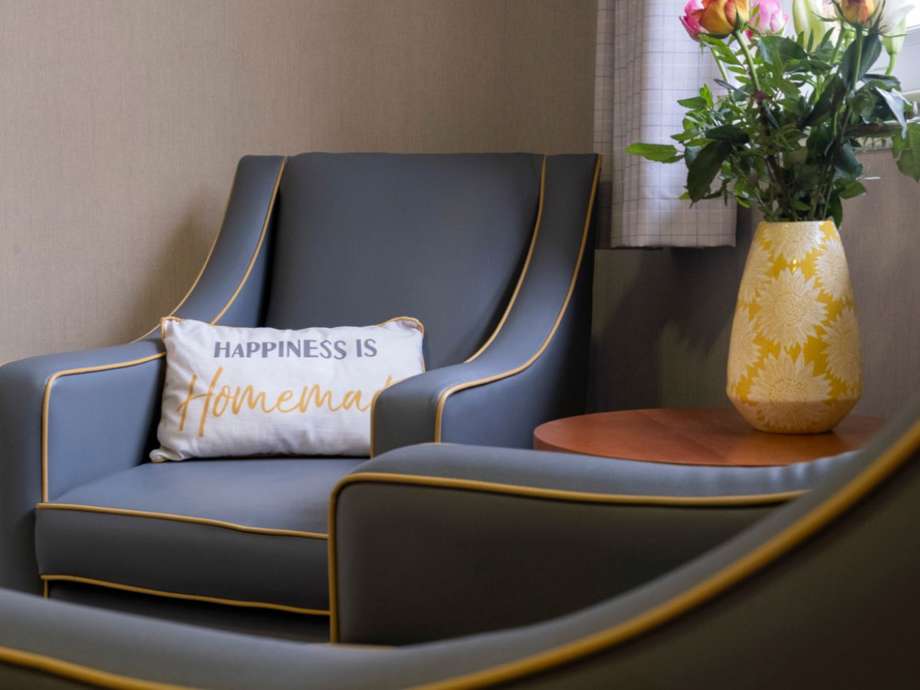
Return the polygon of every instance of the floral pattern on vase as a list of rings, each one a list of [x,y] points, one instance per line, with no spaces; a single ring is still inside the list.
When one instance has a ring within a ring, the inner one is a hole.
[[[757,227],[742,278],[732,328],[727,380],[727,395],[744,418],[758,430],[780,433],[818,433],[830,430],[852,410],[862,393],[862,377],[858,326],[844,249],[833,220],[821,222],[764,222]]]

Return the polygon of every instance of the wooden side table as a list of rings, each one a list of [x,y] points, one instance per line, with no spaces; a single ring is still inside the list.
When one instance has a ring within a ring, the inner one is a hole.
[[[790,435],[770,434],[754,430],[731,408],[710,409],[652,409],[597,413],[551,421],[536,428],[534,434],[534,449],[576,453],[605,457],[674,464],[759,467],[789,465],[861,448],[882,425],[880,418],[854,415],[847,417],[833,432],[810,435]]]

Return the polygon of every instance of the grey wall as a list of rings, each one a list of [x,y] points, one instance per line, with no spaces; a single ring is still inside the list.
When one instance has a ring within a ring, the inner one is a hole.
[[[724,392],[728,342],[736,292],[750,240],[752,224],[749,218],[741,219],[737,248],[693,250],[603,250],[597,254],[592,359],[592,405],[596,410],[640,407],[728,405]],[[920,389],[920,185],[899,174],[888,151],[865,154],[866,174],[883,178],[868,184],[869,194],[848,204],[842,233],[849,260],[861,327],[866,391],[856,411],[888,417]]]

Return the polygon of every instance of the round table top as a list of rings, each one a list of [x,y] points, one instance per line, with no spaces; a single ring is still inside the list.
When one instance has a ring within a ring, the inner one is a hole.
[[[855,415],[848,416],[831,432],[820,434],[774,434],[757,431],[748,425],[733,408],[696,409],[672,409],[664,408],[595,413],[551,421],[536,428],[534,432],[534,449],[661,463],[718,466],[781,466],[837,454],[862,447],[883,424],[880,418]]]

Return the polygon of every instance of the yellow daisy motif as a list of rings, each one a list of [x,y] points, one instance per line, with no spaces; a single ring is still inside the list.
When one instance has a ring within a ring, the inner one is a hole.
[[[749,398],[752,402],[769,401],[789,402],[823,400],[830,395],[830,384],[825,377],[815,375],[812,366],[806,363],[801,355],[794,358],[786,352],[782,352],[777,356],[770,356],[765,359],[758,375],[751,384]]]
[[[752,246],[746,263],[741,283],[739,289],[739,300],[748,303],[754,303],[769,279],[769,272],[773,263],[767,251],[755,242]]]
[[[767,226],[764,236],[772,251],[774,257],[783,257],[788,262],[797,262],[802,260],[822,243],[824,238],[823,232],[811,232],[803,228],[804,223],[772,223]],[[813,225],[820,226],[819,222]]]
[[[836,319],[826,326],[826,339],[827,367],[831,374],[842,382],[851,390],[855,392],[861,385],[861,371],[858,326],[855,311],[852,307],[846,307],[839,314]]]
[[[843,245],[839,242],[831,242],[826,245],[825,249],[817,258],[815,264],[816,273],[821,288],[835,299],[841,299],[850,298],[850,280]]]
[[[778,433],[820,433],[832,429],[852,409],[861,394],[862,382],[858,328],[844,249],[833,221],[807,223],[761,222],[755,233],[741,282],[731,335],[726,392],[739,413],[756,429]]]
[[[831,391],[829,381],[824,377],[815,374],[813,368],[800,356],[794,359],[786,352],[782,352],[777,356],[767,357],[750,387],[749,402],[753,403],[757,414],[771,429],[781,430],[822,426],[828,411],[826,403]]]
[[[730,387],[735,387],[745,375],[749,367],[756,363],[760,355],[760,348],[755,341],[756,333],[753,322],[749,316],[747,308],[740,307],[736,310],[733,322],[731,336],[731,344],[728,365],[728,383]]]
[[[826,318],[827,306],[818,301],[819,292],[813,280],[806,278],[802,272],[785,269],[775,279],[766,285],[759,303],[760,308],[756,316],[756,326],[760,334],[767,338],[778,342],[782,347],[791,347],[798,344],[804,344],[808,337],[814,334],[817,326]]]

